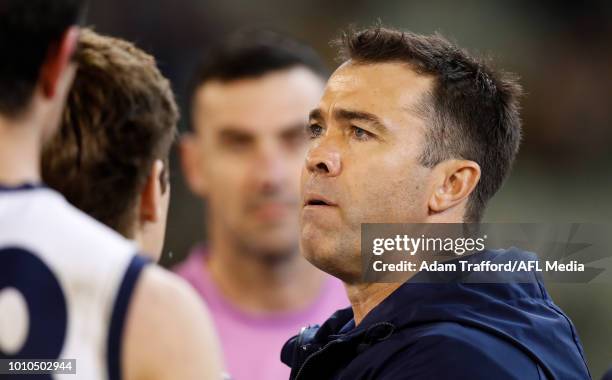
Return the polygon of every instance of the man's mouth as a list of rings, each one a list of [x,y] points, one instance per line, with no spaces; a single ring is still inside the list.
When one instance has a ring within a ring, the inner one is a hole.
[[[326,201],[314,199],[307,202],[307,205],[316,206],[327,206],[329,205]]]
[[[304,206],[304,207],[309,206],[336,206],[338,205],[326,197],[316,194],[310,194],[305,197]]]
[[[295,212],[298,204],[300,203],[288,201],[282,201],[257,201],[248,205],[248,212],[257,218],[261,221],[265,221],[267,222],[280,220],[284,220]]]

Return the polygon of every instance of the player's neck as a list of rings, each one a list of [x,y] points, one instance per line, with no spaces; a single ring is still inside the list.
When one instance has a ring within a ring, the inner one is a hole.
[[[231,302],[247,312],[262,314],[277,312],[287,312],[301,310],[312,304],[321,293],[322,287],[325,280],[325,274],[311,265],[297,251],[287,259],[273,263],[265,261],[255,255],[246,254],[233,245],[231,238],[213,238],[211,240],[211,254],[208,260],[209,269],[216,284],[222,292]]]
[[[21,118],[18,120],[9,119],[0,114],[0,184],[7,186],[11,186],[20,185],[26,183],[35,183],[40,181],[40,163],[41,147],[40,128],[34,125],[31,118]]]
[[[367,314],[402,285],[402,283],[372,283],[362,284],[345,284],[354,315],[355,324],[358,326]]]

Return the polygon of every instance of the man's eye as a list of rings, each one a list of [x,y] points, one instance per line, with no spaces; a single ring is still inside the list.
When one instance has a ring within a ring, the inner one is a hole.
[[[307,129],[308,135],[311,139],[319,137],[322,135],[324,130],[323,127],[317,124],[312,124],[307,127]]]
[[[366,140],[371,137],[371,134],[367,131],[361,128],[356,126],[352,126],[352,132],[355,137],[360,140]]]
[[[294,148],[299,148],[303,146],[305,142],[306,138],[305,128],[302,126],[298,128],[292,129],[283,133],[281,137],[283,142],[287,147]]]
[[[251,146],[253,142],[252,138],[248,136],[236,135],[230,136],[225,136],[221,138],[221,146],[226,149],[232,151],[241,151],[245,150]]]

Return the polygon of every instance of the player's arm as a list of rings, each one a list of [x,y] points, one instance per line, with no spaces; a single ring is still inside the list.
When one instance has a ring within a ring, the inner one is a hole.
[[[192,289],[182,280],[161,268],[149,265],[143,272],[136,286],[126,319],[122,353],[122,374],[126,380],[148,380],[183,379],[187,380],[222,379],[222,361],[218,341],[208,311]]]

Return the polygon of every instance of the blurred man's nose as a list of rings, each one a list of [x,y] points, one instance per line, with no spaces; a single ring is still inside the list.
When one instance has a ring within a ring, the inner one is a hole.
[[[308,152],[306,158],[306,167],[309,172],[323,176],[334,177],[339,175],[341,171],[341,155],[339,149],[336,147],[331,139],[326,140],[323,139],[319,140],[317,145],[313,146]]]
[[[273,144],[263,144],[259,148],[257,153],[253,161],[251,177],[257,188],[266,191],[274,191],[288,182],[291,175],[293,175],[297,178],[300,172],[291,173],[291,168],[287,158],[283,154],[282,148]]]

